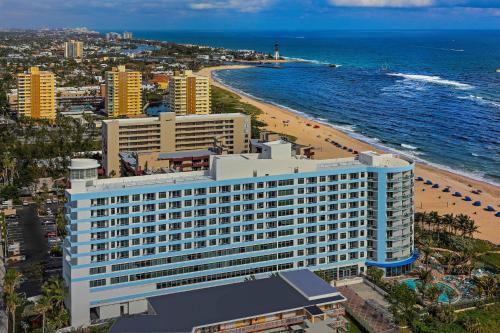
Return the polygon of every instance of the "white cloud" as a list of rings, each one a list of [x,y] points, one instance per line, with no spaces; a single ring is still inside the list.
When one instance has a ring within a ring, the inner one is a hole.
[[[329,3],[335,6],[352,7],[396,7],[400,8],[407,7],[426,7],[434,5],[435,1],[433,0],[329,0]]]
[[[258,12],[264,9],[276,1],[274,0],[225,0],[217,1],[203,0],[200,2],[193,2],[189,4],[190,8],[197,10],[227,9],[240,11],[241,12]]]

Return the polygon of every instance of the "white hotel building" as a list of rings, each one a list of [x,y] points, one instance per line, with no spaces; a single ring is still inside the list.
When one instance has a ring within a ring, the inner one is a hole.
[[[73,326],[87,325],[94,320],[147,311],[146,298],[165,294],[241,281],[252,276],[263,277],[278,271],[306,268],[325,271],[333,280],[356,276],[365,271],[367,264],[385,268],[387,275],[398,275],[408,270],[415,259],[413,232],[413,163],[389,154],[381,155],[373,152],[361,153],[359,157],[324,160],[311,160],[291,155],[291,144],[278,141],[268,143],[260,154],[245,154],[212,156],[210,170],[112,179],[97,179],[97,162],[93,160],[73,160],[71,167],[71,189],[67,190],[66,217],[68,221],[68,235],[64,243],[63,276],[70,290],[67,305],[70,310]]]

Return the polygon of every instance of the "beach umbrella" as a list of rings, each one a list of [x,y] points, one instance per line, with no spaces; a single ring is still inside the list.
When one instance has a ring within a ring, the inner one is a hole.
[[[437,183],[433,185],[432,188],[439,188],[439,183],[438,185]]]
[[[495,217],[500,217],[500,212],[497,212],[495,215]]]
[[[488,205],[486,209],[486,211],[490,211],[491,212],[496,210],[492,207],[494,206]]]
[[[459,192],[455,192],[454,195],[456,197],[460,197],[463,195]]]
[[[475,201],[473,204],[473,206],[481,206],[481,202],[479,201]]]
[[[465,196],[464,199],[466,201],[472,201],[471,197],[467,196]]]
[[[447,188],[443,189],[443,192],[447,192],[446,193],[450,192],[450,190],[447,186]]]
[[[430,180],[428,180],[424,183],[427,185],[431,185],[434,183]]]
[[[422,176],[421,178],[420,176],[415,179],[418,181],[423,181],[424,180]]]

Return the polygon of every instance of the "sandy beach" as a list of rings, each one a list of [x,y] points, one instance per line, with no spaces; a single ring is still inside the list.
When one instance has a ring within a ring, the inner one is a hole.
[[[496,210],[500,209],[500,187],[449,172],[421,163],[417,163],[416,170],[416,175],[440,185],[440,189],[434,189],[422,182],[416,182],[416,194],[415,205],[417,211],[436,211],[442,214],[449,213],[458,214],[462,213],[470,216],[479,227],[479,231],[474,237],[487,240],[500,245],[500,217],[495,217],[494,213],[485,211],[484,208],[488,205],[493,206]],[[285,109],[255,99],[239,93],[215,80],[212,80],[212,84],[229,90],[241,96],[242,101],[257,107],[264,112],[258,118],[266,123],[269,130],[292,135],[298,138],[296,142],[315,146],[315,159],[323,159],[352,156],[352,154],[325,141],[327,138],[358,151],[379,150],[362,141],[358,140],[339,130],[321,123],[313,121]],[[222,66],[202,69],[198,74],[211,77],[214,70],[237,69],[249,67],[248,65],[235,65],[233,66]],[[482,207],[474,207],[471,203],[477,200],[482,202]],[[451,195],[456,191],[462,193],[462,198],[458,198]],[[463,201],[463,195],[472,197],[472,202]],[[441,192],[446,185],[450,187],[450,193]],[[470,192],[474,190],[481,190],[482,194],[477,195]],[[320,128],[313,128],[316,124]]]

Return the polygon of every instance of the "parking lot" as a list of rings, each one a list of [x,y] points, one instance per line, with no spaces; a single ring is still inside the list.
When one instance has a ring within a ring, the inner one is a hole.
[[[16,268],[23,273],[25,282],[21,283],[20,291],[25,293],[29,297],[35,295],[39,292],[42,281],[51,276],[57,275],[61,275],[62,262],[61,257],[53,254],[49,254],[50,249],[60,247],[61,243],[61,239],[57,235],[56,219],[55,215],[60,204],[44,204],[40,210],[41,214],[37,211],[36,205],[30,204],[17,207],[16,215],[12,216],[6,217],[7,227],[7,234],[10,256],[8,266]]]

